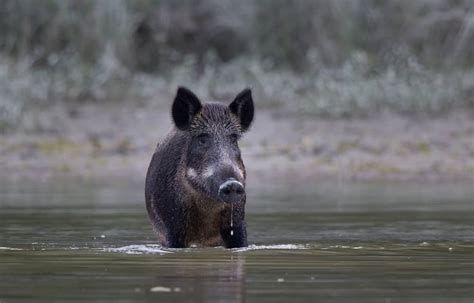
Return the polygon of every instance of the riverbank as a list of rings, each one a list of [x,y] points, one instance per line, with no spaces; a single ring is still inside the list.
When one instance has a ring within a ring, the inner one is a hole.
[[[440,180],[474,180],[474,116],[472,112],[459,110],[437,117],[410,117],[387,113],[376,117],[352,119],[327,119],[311,116],[291,116],[272,110],[259,110],[251,130],[241,142],[242,152],[250,180],[280,183],[291,182],[310,182],[334,178],[338,180],[415,180],[419,181]],[[72,110],[56,108],[35,113],[35,123],[0,136],[0,167],[2,178],[48,178],[62,176],[71,176],[83,178],[129,178],[139,182],[143,179],[156,143],[161,139],[172,126],[168,107],[162,106],[144,106],[86,104]]]

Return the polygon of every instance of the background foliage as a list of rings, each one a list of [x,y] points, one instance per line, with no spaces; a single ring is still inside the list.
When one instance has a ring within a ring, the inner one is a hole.
[[[407,113],[441,113],[456,107],[472,107],[474,103],[474,2],[466,0],[377,1],[373,0],[322,1],[304,0],[296,1],[274,0],[251,1],[211,0],[143,0],[131,1],[117,0],[85,1],[63,0],[3,0],[0,9],[0,128],[16,125],[25,117],[24,113],[37,106],[113,101],[135,102],[154,99],[174,93],[176,85],[187,85],[207,98],[225,98],[247,85],[252,86],[262,106],[277,107],[284,111],[322,115],[334,117],[373,114],[385,109]]]

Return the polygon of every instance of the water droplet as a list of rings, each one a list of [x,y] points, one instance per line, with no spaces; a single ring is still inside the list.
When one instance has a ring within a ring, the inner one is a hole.
[[[231,229],[230,234],[232,237],[234,233],[232,227],[233,229],[233,203],[231,203],[231,216],[230,225]]]
[[[233,202],[231,205],[231,220],[230,225],[232,229],[233,226]]]

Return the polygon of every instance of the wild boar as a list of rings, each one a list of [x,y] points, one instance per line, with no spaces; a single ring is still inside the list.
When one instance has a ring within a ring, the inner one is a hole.
[[[179,87],[172,106],[172,116],[174,127],[162,142],[158,144],[151,161],[146,177],[145,196],[147,210],[152,224],[163,246],[178,248],[192,246],[223,246],[230,248],[247,246],[247,235],[245,217],[246,194],[245,187],[246,173],[238,142],[242,135],[249,129],[254,117],[254,105],[250,89],[245,89],[228,105],[212,102],[202,104],[196,95],[185,87]]]

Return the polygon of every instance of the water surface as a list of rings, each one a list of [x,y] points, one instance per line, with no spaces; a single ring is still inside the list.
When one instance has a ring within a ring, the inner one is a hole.
[[[474,302],[474,193],[473,184],[331,183],[309,186],[284,186],[249,189],[247,216],[250,247],[243,249],[204,248],[166,249],[158,246],[145,212],[142,185],[122,182],[107,184],[99,182],[62,179],[46,181],[0,181],[0,302],[43,301],[100,301],[131,302],[136,301],[195,302],[207,301],[212,302],[304,302],[318,300],[328,302]]]

